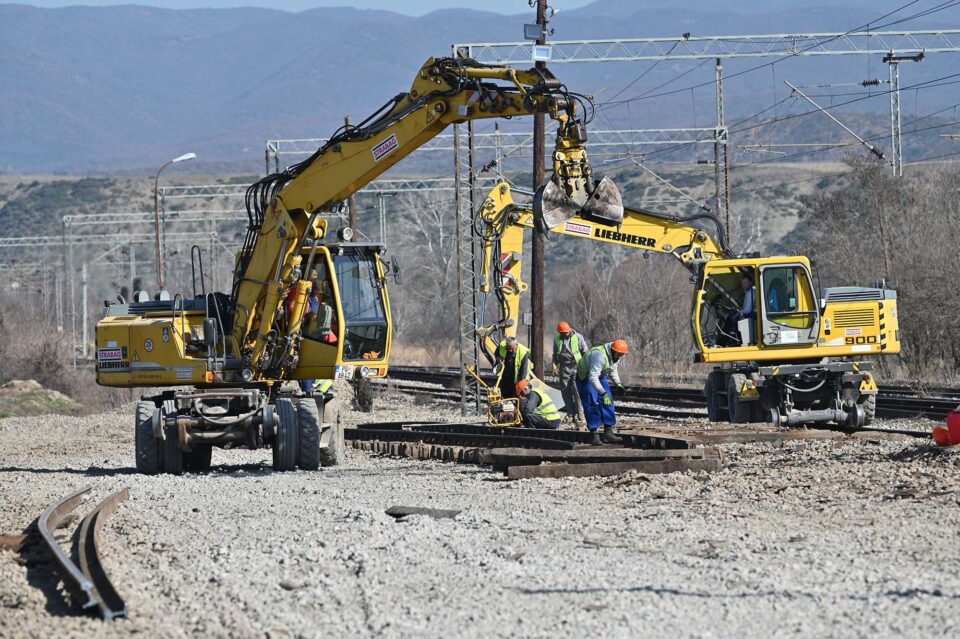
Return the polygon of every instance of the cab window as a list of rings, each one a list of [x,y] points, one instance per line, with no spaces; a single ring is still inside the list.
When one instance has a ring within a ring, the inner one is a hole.
[[[764,320],[775,324],[798,329],[810,329],[817,321],[818,315],[809,276],[801,265],[762,268]]]
[[[388,330],[383,295],[374,255],[356,252],[334,256],[334,264],[343,314],[344,331],[343,360],[362,360],[379,359],[385,354]]]

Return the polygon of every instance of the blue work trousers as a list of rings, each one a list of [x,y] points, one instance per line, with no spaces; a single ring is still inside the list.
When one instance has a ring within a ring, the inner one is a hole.
[[[587,427],[591,431],[596,431],[601,425],[613,427],[616,423],[614,402],[609,406],[603,405],[603,394],[598,392],[588,380],[578,380],[577,385],[584,412]],[[600,377],[600,382],[605,392],[612,395],[607,377]]]

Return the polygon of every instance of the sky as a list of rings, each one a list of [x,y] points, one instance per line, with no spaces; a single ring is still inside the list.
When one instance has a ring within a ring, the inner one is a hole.
[[[506,14],[517,14],[531,11],[526,0],[334,0],[279,0],[268,2],[261,0],[143,0],[90,1],[21,0],[21,3],[41,7],[130,5],[139,4],[172,9],[195,8],[222,8],[244,6],[252,6],[297,11],[324,6],[350,6],[362,9],[385,9],[404,14],[418,16],[440,9],[459,8],[481,9]],[[560,9],[572,9],[589,4],[593,0],[555,0],[549,4]]]

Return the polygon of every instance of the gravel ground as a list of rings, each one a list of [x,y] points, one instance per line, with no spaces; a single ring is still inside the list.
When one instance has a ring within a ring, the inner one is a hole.
[[[724,445],[726,468],[714,474],[508,481],[480,467],[371,457],[350,449],[345,466],[313,472],[272,473],[269,451],[214,451],[215,471],[203,476],[139,476],[132,472],[132,406],[128,410],[82,417],[16,417],[0,420],[0,534],[20,533],[53,499],[90,484],[97,500],[126,485],[132,496],[110,521],[106,535],[108,570],[130,606],[130,618],[107,623],[70,611],[43,565],[22,567],[11,552],[0,552],[0,637],[117,636],[135,632],[150,637],[224,636],[237,637],[404,636],[532,637],[741,636],[951,636],[959,631],[955,608],[960,598],[960,559],[949,549],[960,533],[959,452],[935,449],[920,441],[796,441],[782,446]],[[449,409],[381,396],[373,420],[457,418]],[[453,521],[414,516],[398,523],[383,512],[394,505],[461,509]]]

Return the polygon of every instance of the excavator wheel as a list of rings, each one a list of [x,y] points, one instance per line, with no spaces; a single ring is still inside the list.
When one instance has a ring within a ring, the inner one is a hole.
[[[177,475],[181,475],[184,470],[184,454],[179,445],[179,440],[177,428],[164,426],[164,437],[160,443],[160,467],[163,473]],[[167,416],[176,414],[176,409],[173,401],[164,401],[162,405],[160,419],[165,422]]]
[[[330,423],[325,423],[321,435],[320,462],[322,466],[326,467],[337,466],[343,462],[345,455],[345,449],[342,425],[337,421]]]
[[[752,421],[754,408],[753,407],[754,402],[746,402],[741,400],[739,392],[746,380],[745,376],[741,374],[734,374],[729,377],[727,388],[729,419],[730,423],[748,423]]]
[[[317,406],[317,402],[311,397],[306,397],[298,400],[297,405],[298,423],[299,427],[298,436],[298,442],[297,465],[304,470],[317,470],[321,464],[320,453],[320,413]]]
[[[147,401],[138,401],[136,411],[135,438],[135,460],[137,472],[145,474],[156,474],[159,469],[159,447],[160,441],[154,437],[153,428],[153,416],[156,408],[153,402]]]
[[[720,381],[721,375],[715,371],[708,374],[704,390],[704,394],[706,399],[708,418],[709,422],[718,422],[727,421],[728,417],[728,411],[720,406],[720,399],[717,391],[721,386]]]
[[[877,396],[874,392],[870,394],[865,394],[860,396],[857,402],[863,409],[865,416],[864,425],[870,425],[876,416],[876,404]]]
[[[298,452],[299,426],[297,411],[292,401],[288,398],[280,398],[275,401],[276,418],[275,435],[273,445],[273,466],[275,471],[284,471],[295,470]]]

